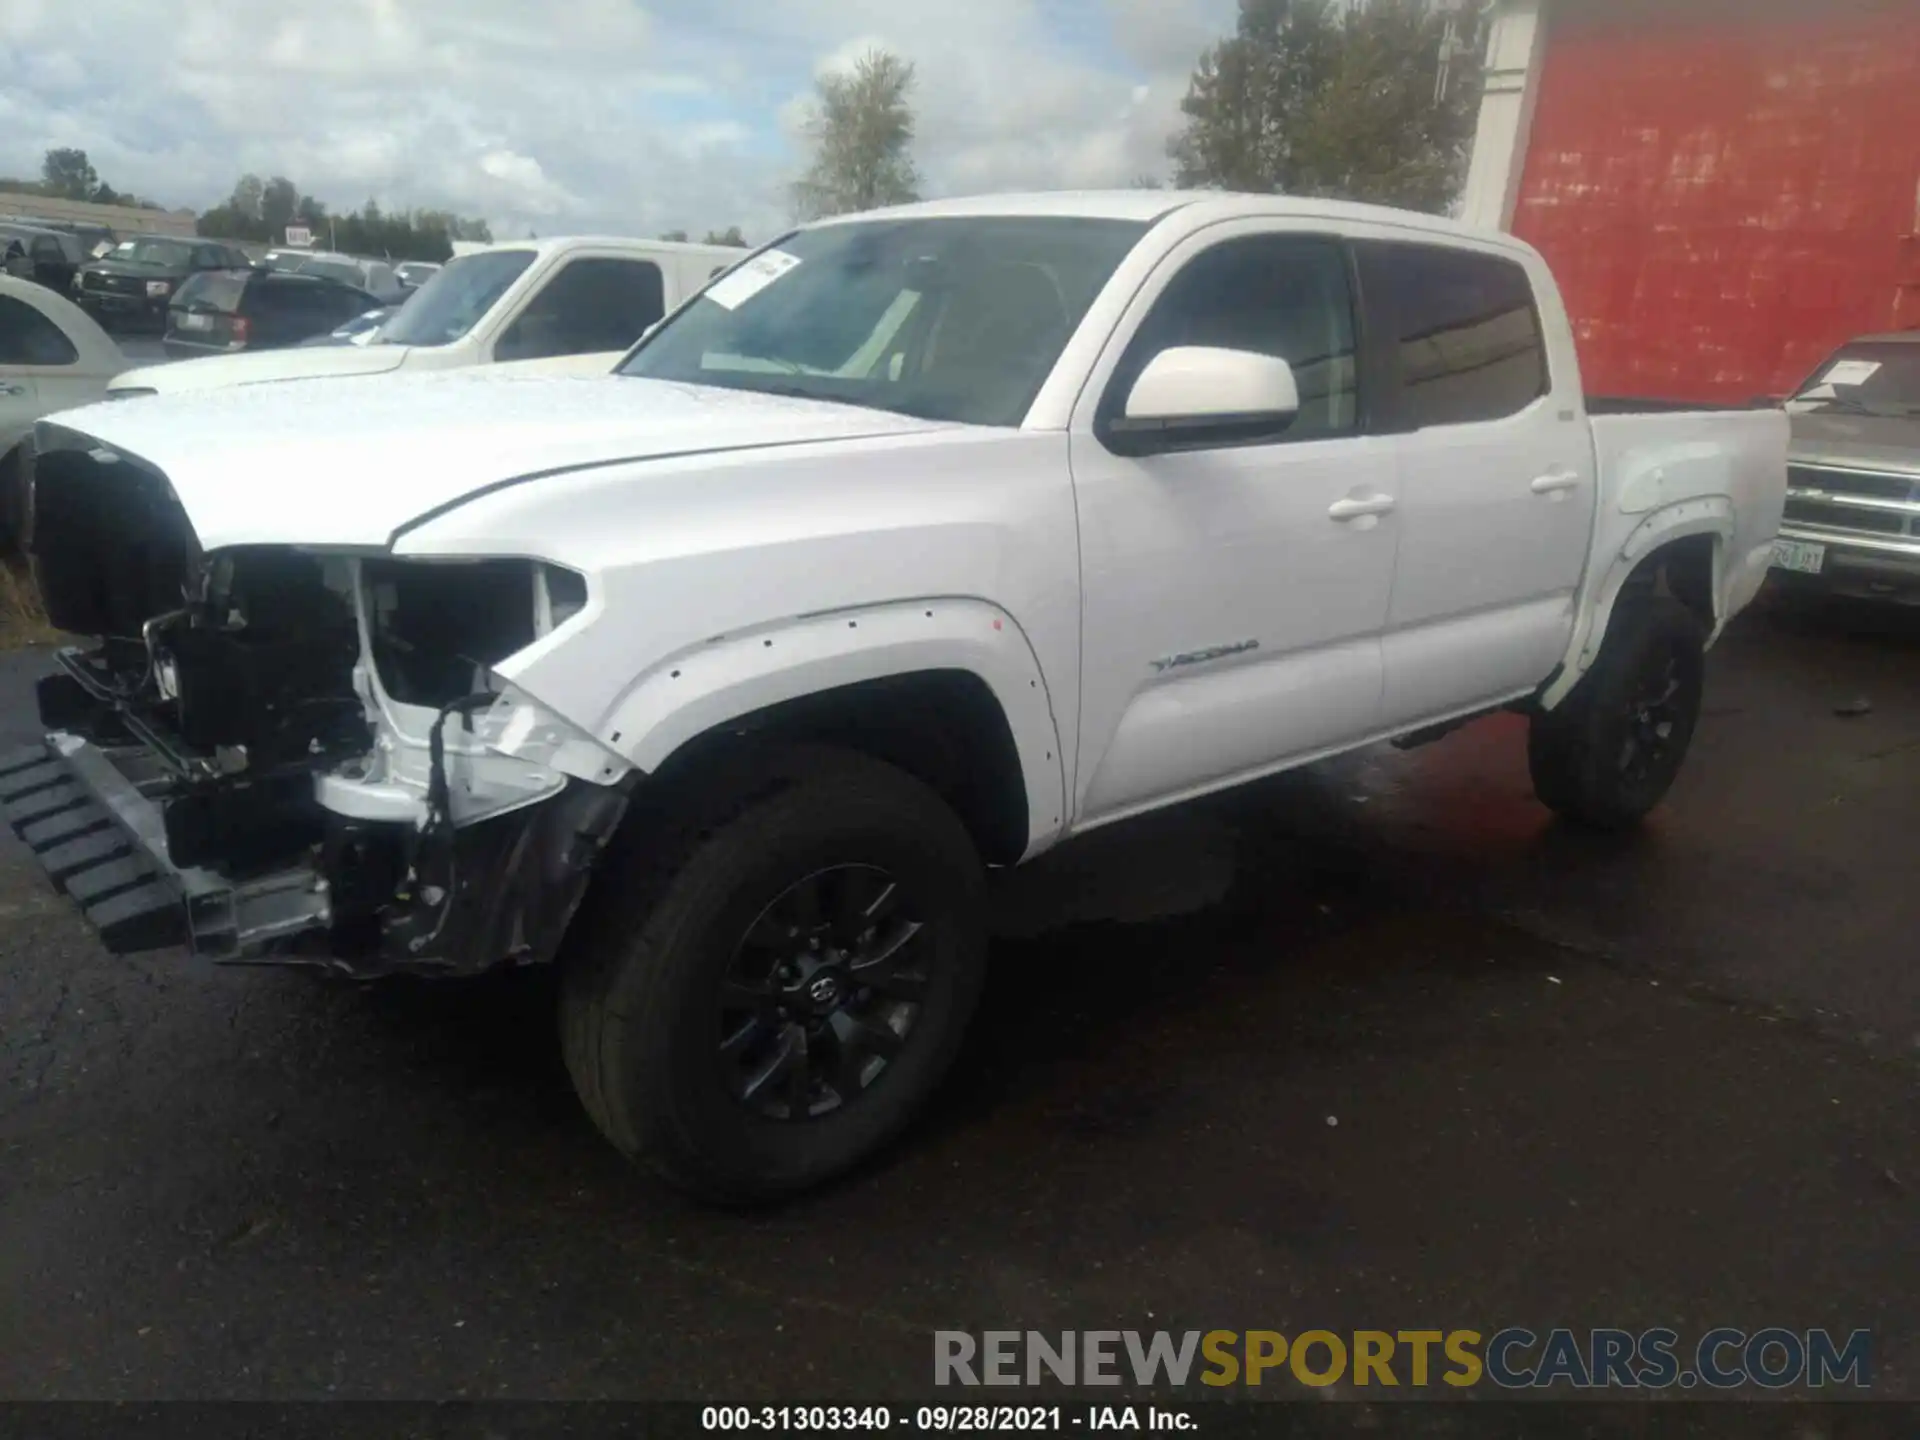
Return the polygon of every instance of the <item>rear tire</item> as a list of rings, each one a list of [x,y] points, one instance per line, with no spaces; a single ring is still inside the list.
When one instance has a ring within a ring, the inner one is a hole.
[[[1599,657],[1574,691],[1557,709],[1533,717],[1528,757],[1536,795],[1544,804],[1571,821],[1601,830],[1622,830],[1637,824],[1666,797],[1683,763],[1697,725],[1704,687],[1705,630],[1698,617],[1677,599],[1656,593],[1623,597],[1616,606]]]
[[[952,810],[923,783],[894,768],[846,751],[787,751],[725,811],[664,840],[651,824],[636,831],[625,855],[612,854],[584,914],[579,947],[563,971],[560,1013],[564,1057],[589,1115],[615,1146],[682,1188],[725,1204],[765,1200],[805,1190],[845,1171],[898,1135],[949,1068],[977,1002],[984,974],[983,873],[972,840]]]

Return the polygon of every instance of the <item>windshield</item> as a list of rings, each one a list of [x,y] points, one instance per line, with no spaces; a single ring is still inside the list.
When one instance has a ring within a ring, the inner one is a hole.
[[[183,242],[161,239],[137,239],[120,243],[111,253],[110,258],[115,261],[160,266],[178,267],[187,265],[191,248]]]
[[[1791,400],[1790,409],[1800,412],[1858,413],[1894,417],[1920,415],[1920,344],[1871,342],[1847,346],[1821,368]]]
[[[640,346],[620,370],[624,375],[832,400],[922,417],[988,425],[1018,425],[1098,292],[1147,227],[1140,223],[1065,217],[951,217],[828,225],[796,234],[724,275]]]
[[[455,259],[419,289],[378,335],[378,343],[423,346],[451,344],[469,332],[534,260],[535,251],[520,249],[480,253]]]

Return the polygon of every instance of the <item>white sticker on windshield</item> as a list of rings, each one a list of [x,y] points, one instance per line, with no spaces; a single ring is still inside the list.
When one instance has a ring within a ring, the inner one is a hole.
[[[1833,365],[1821,378],[1823,385],[1857,386],[1865,383],[1882,368],[1881,363],[1861,360],[1842,360]]]
[[[732,311],[802,262],[799,258],[780,250],[769,250],[743,263],[710,286],[704,293],[705,297]]]

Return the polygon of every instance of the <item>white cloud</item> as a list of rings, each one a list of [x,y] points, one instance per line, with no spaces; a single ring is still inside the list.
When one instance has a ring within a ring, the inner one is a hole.
[[[1165,171],[1165,145],[1198,50],[1231,25],[1234,0],[742,0],[575,0],[553,7],[522,0],[347,0],[285,8],[248,0],[95,0],[56,8],[47,0],[0,0],[0,174],[35,174],[44,148],[77,144],[112,185],[200,209],[223,198],[239,173],[284,174],[336,207],[429,205],[488,215],[502,235],[566,227],[640,232],[738,225],[762,237],[785,219],[785,184],[802,166],[791,128],[816,74],[881,42],[917,65],[917,160],[930,193],[1116,184]]]

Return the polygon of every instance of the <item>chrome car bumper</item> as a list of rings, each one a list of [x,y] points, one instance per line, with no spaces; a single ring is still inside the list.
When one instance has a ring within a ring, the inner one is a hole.
[[[1775,567],[1771,573],[1777,582],[1795,587],[1854,597],[1920,603],[1920,540],[1894,536],[1881,537],[1838,532],[1818,527],[1784,524],[1779,531],[1780,541],[1823,547],[1823,564],[1816,574]]]

